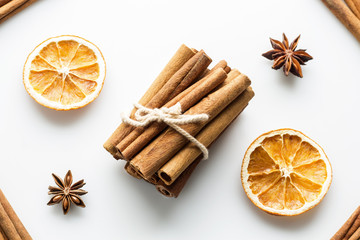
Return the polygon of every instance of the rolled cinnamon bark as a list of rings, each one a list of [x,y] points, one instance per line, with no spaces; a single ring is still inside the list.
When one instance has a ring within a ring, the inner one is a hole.
[[[4,6],[6,4],[12,0],[0,0],[0,7]]]
[[[142,176],[135,171],[129,163],[130,162],[126,162],[124,169],[126,170],[128,174],[138,179],[142,179],[148,182],[149,183],[154,185],[158,183],[160,179],[157,175],[152,176],[151,178],[147,179],[142,178]]]
[[[360,19],[360,0],[352,0],[353,4],[354,2],[355,7],[357,10],[359,14],[359,15],[356,16]]]
[[[126,162],[125,166],[124,167],[124,168],[128,174],[138,179],[142,179],[142,176],[137,173],[130,165],[129,162]]]
[[[169,101],[165,106],[171,106],[175,104],[197,88],[206,81],[208,81],[208,78],[210,74],[206,74],[206,76],[205,76],[197,82],[192,85],[185,90],[181,93]],[[235,69],[235,70],[230,72],[227,76],[227,78],[223,81],[225,82],[229,82],[229,81],[234,79],[236,76],[240,75],[240,72],[239,71]],[[223,69],[221,64],[217,64],[215,67],[208,72],[212,71],[214,72],[215,70],[222,69],[226,72],[224,68]],[[224,85],[223,83],[220,85]]]
[[[346,3],[351,10],[358,19],[360,19],[360,0],[345,0]]]
[[[8,240],[6,236],[1,227],[0,225],[0,240]]]
[[[200,78],[201,79],[208,75],[212,73],[217,69],[222,68],[220,69],[224,69],[225,72],[228,73],[230,72],[231,68],[227,66],[227,62],[224,60],[222,60],[218,62],[211,70],[209,69],[205,70],[203,74]]]
[[[159,183],[160,179],[157,175],[154,175],[148,179],[144,179],[144,180],[153,185],[155,185]]]
[[[13,236],[18,236],[23,240],[29,240],[33,239],[31,237],[22,223],[13,209],[3,193],[0,188],[0,204],[4,210],[6,214],[6,215],[14,227],[16,232],[18,233]],[[10,237],[6,231],[5,227],[3,227],[2,222],[0,219],[0,224],[6,235],[9,239],[14,239]],[[12,229],[11,225],[9,227]],[[0,207],[0,211],[2,211],[1,209]]]
[[[247,105],[249,101],[253,98],[254,94],[250,86],[248,88],[212,121],[204,127],[202,131],[196,135],[196,139],[200,142],[207,147],[215,141],[219,136],[226,128],[243,110]],[[201,150],[192,143],[189,143],[183,148],[158,171],[158,175],[162,180],[165,184],[170,185],[181,175],[195,159],[201,155]]]
[[[167,162],[170,158],[188,142],[186,138],[173,129],[168,129],[158,137],[139,153],[130,163],[134,169],[135,169],[145,178],[149,178],[157,172],[161,166]],[[193,107],[188,110],[185,114],[191,115],[204,113],[209,115],[209,120],[202,122],[182,125],[181,128],[191,135],[195,135],[209,122],[213,119],[228,105],[244,91],[251,83],[249,79],[246,76],[242,75],[232,81],[206,97]]]
[[[155,186],[158,191],[162,194],[167,197],[173,197],[177,198],[184,187],[191,176],[193,172],[203,157],[199,157],[184,171],[172,185],[167,185],[160,179],[158,183]]]
[[[202,50],[198,52],[176,72],[168,81],[159,91],[145,106],[152,109],[161,107],[167,102],[177,95],[172,95],[176,92],[180,91],[180,92],[186,88],[196,79],[202,74],[211,62],[211,60]],[[146,129],[142,127],[136,127],[131,132],[131,136],[126,137],[119,142],[117,146],[118,152],[121,154],[122,158],[126,159],[122,153],[121,153],[121,149],[125,149],[127,147]]]
[[[350,240],[359,240],[360,238],[360,229],[359,227],[349,239]]]
[[[221,68],[204,78],[204,81],[191,91],[185,91],[189,93],[178,101],[171,101],[166,104],[165,107],[170,107],[174,105],[178,102],[181,104],[182,112],[184,112],[194,105],[224,81],[227,75],[224,70]],[[156,136],[164,129],[168,126],[164,123],[155,122],[147,127],[142,129],[142,133],[139,135],[140,131],[132,131],[124,140],[131,142],[125,149],[120,149],[125,159],[130,160],[134,156],[144,147]]]
[[[359,215],[360,213],[360,205],[353,213],[350,217],[343,225],[335,234],[331,239],[332,240],[342,240],[348,232],[351,227]]]
[[[16,229],[14,225],[7,214],[2,204],[0,204],[0,224],[2,229],[7,237],[7,238],[17,240],[22,240]]]
[[[354,14],[347,6],[343,1],[344,0],[322,0],[324,3],[332,12],[355,37],[360,43],[360,21]]]
[[[228,76],[223,83],[218,86],[215,90],[215,91],[227,85],[233,81],[233,80],[241,75],[242,75],[237,69],[233,69],[229,72]],[[246,77],[245,75],[242,77]]]
[[[348,231],[343,239],[344,240],[346,240],[350,239],[360,226],[360,214],[359,214]]]
[[[225,73],[226,71],[228,74],[231,70],[231,67],[227,66],[224,68]]]
[[[195,89],[198,85],[202,84],[202,81],[205,81],[205,78],[197,82],[181,93],[176,97],[172,99],[169,103],[170,104],[174,104],[184,97],[186,95]],[[227,77],[224,82],[220,84],[221,85],[216,88],[217,91],[220,87],[223,87],[228,84],[241,74],[238,69],[232,69],[229,73]],[[137,158],[142,158],[147,152],[147,150],[146,150],[139,152]],[[134,171],[136,170],[132,167]]]
[[[227,67],[227,62],[225,60],[221,60],[205,75],[209,75],[211,74],[216,70],[220,68],[225,70]],[[228,73],[227,71],[226,73]]]
[[[153,108],[160,107],[177,95],[178,94],[172,95],[180,89],[181,90],[179,93],[189,86],[196,78],[200,76],[211,62],[211,59],[207,56],[203,50],[198,52],[179,69],[166,83],[158,92],[145,106],[149,108]]]
[[[138,103],[142,105],[146,105],[159,91],[172,76],[190,59],[197,53],[183,44],[180,47],[173,56],[161,72],[138,102]],[[131,132],[132,128],[122,122],[119,126],[110,137],[104,144],[104,148],[116,158],[119,159],[120,157],[116,145],[125,137]],[[135,107],[132,111],[131,116],[133,118],[136,111]]]
[[[125,159],[129,159],[136,155],[152,138],[153,138],[159,133],[160,133],[159,129],[160,129],[157,123],[153,123],[152,125],[145,129],[144,133],[137,138],[133,137],[127,141],[132,141],[128,147],[124,149],[119,150],[125,155]],[[165,105],[167,107],[172,106],[188,95],[205,82],[208,81],[209,74],[185,90],[170,101]],[[232,69],[229,73],[226,79],[221,85],[222,86],[226,85],[240,75],[240,72],[236,69]],[[223,60],[218,63],[211,71],[213,72],[224,67],[226,68],[227,63]],[[187,109],[191,106],[187,107],[182,105],[183,109]]]
[[[208,56],[202,51],[203,55],[198,59],[194,66],[190,69],[186,75],[180,83],[172,93],[168,99],[171,99],[175,97],[183,91],[188,87],[194,83],[196,79],[200,79],[199,78],[204,72],[210,64],[212,61],[210,57]]]
[[[33,3],[37,1],[35,0],[11,0],[0,8],[0,23],[4,22],[6,20],[17,13],[21,11]]]
[[[198,156],[180,175],[174,182],[170,185],[165,184],[160,178],[160,180],[156,185],[156,189],[165,196],[170,197],[178,197],[191,175],[202,159],[202,156]],[[252,89],[250,87],[243,93],[230,105],[217,117],[210,123],[204,128],[206,128],[210,127],[215,122],[223,121],[222,120],[226,114],[230,112],[234,114],[234,111],[229,109],[234,109],[239,107],[239,102],[243,102],[243,96],[250,93],[251,91],[250,96],[253,95]],[[247,105],[246,105],[241,109],[239,114],[245,109]],[[230,122],[229,121],[227,126],[228,126],[232,123]],[[236,117],[232,120],[233,121],[234,121]],[[211,142],[211,144],[209,147],[213,144]],[[202,130],[203,131],[206,129]]]

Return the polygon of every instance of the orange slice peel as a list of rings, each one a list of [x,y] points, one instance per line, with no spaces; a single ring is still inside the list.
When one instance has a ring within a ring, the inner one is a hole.
[[[80,37],[69,35],[58,36],[46,40],[36,47],[29,55],[24,66],[23,75],[23,82],[26,90],[33,99],[40,104],[46,107],[57,110],[66,110],[77,109],[85,106],[97,98],[102,89],[106,73],[106,65],[100,49],[90,42]]]
[[[242,184],[246,194],[255,205],[264,211],[273,215],[292,216],[301,214],[311,209],[320,203],[326,194],[331,184],[332,178],[332,170],[331,165],[323,149],[314,141],[297,130],[289,129],[279,129],[264,134],[259,137],[250,145],[245,154],[243,161],[241,173]]]

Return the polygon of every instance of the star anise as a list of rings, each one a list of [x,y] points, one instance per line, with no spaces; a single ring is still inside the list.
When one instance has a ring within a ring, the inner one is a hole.
[[[72,185],[73,179],[72,174],[70,170],[66,174],[64,181],[53,173],[52,175],[56,184],[58,187],[49,186],[49,190],[48,195],[54,195],[46,205],[52,205],[60,203],[62,200],[63,214],[67,214],[70,208],[71,202],[80,207],[86,207],[80,196],[86,194],[87,191],[80,189],[86,184],[83,179],[73,184]]]
[[[306,62],[314,58],[304,51],[307,51],[303,49],[296,50],[297,45],[300,38],[300,35],[289,45],[288,39],[283,32],[283,42],[270,38],[271,46],[272,44],[273,49],[261,55],[271,60],[275,60],[272,68],[276,70],[282,67],[284,72],[287,77],[290,72],[299,77],[303,78],[302,70],[300,65],[305,65],[305,61]]]

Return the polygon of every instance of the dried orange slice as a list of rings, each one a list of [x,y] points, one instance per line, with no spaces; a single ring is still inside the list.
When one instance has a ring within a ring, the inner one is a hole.
[[[28,57],[24,67],[23,80],[26,90],[34,100],[43,106],[57,110],[68,110],[80,108],[92,102],[99,94],[102,89],[105,77],[106,67],[104,59],[99,49],[92,43],[82,38],[75,36],[66,35],[48,39],[39,45],[32,51]]]
[[[279,129],[264,134],[259,137],[250,145],[245,154],[243,161],[241,175],[242,184],[247,195],[254,204],[261,209],[271,214],[278,215],[291,216],[300,214],[316,206],[323,199],[329,188],[332,180],[332,169],[329,161],[323,149],[315,142],[300,132],[292,129]]]

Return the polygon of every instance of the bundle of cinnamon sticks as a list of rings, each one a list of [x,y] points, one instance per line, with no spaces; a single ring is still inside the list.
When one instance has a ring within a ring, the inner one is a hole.
[[[1,190],[0,191],[0,240],[29,240],[33,239],[31,237],[23,225],[13,209],[9,203]]]
[[[360,205],[353,213],[350,217],[338,231],[331,239],[332,240],[356,240],[360,239]]]
[[[181,113],[186,116],[192,116],[198,114],[206,114],[210,117],[205,121],[179,125],[182,129],[195,138],[206,147],[209,147],[242,111],[254,95],[250,80],[236,69],[231,69],[223,59],[212,68],[208,68],[212,60],[203,50],[199,51],[182,45],[168,63],[138,103],[147,108],[153,109],[165,107],[170,108],[177,104],[181,104]],[[193,143],[177,131],[163,122],[153,122],[145,127],[134,127],[122,122],[103,146],[116,159],[122,159],[126,160],[125,170],[131,175],[139,179],[143,179],[156,186],[156,189],[164,195],[170,197],[177,197],[198,164],[202,159],[202,151]],[[131,120],[135,118],[137,109],[135,107],[130,116]]]
[[[1,23],[17,13],[24,9],[28,6],[36,1],[37,0],[0,0],[0,23]]]
[[[355,37],[360,43],[360,0],[322,0],[324,3],[332,12]]]

